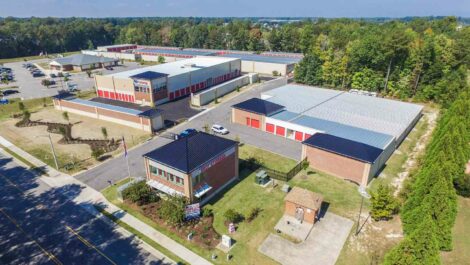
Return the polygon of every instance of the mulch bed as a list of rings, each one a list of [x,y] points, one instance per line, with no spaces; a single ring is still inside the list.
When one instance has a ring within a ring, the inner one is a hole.
[[[203,217],[189,221],[187,221],[180,226],[175,226],[168,223],[163,219],[158,216],[158,210],[160,207],[160,202],[157,202],[146,205],[141,206],[137,206],[145,216],[149,218],[156,223],[167,228],[169,230],[174,234],[178,235],[182,239],[186,240],[189,233],[193,232],[193,237],[191,242],[197,245],[206,249],[214,249],[220,241],[221,236],[216,232],[213,226],[214,216]],[[126,201],[127,204],[133,204],[131,203]]]

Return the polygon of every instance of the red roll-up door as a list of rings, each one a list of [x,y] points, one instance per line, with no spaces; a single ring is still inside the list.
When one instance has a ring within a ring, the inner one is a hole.
[[[285,128],[281,126],[276,126],[276,134],[281,136],[285,136]]]
[[[311,138],[311,134],[307,134],[306,132],[304,139],[305,140],[309,138],[310,136]]]
[[[170,100],[173,100],[174,98],[174,93],[172,92],[170,92],[169,96]]]
[[[270,133],[274,133],[274,130],[275,126],[273,124],[267,123],[266,124],[266,131]]]
[[[259,130],[260,126],[260,121],[255,119],[251,119],[251,127],[256,128],[258,128]]]
[[[190,88],[188,87],[186,87],[186,94],[190,94]]]
[[[99,90],[96,92],[98,92],[98,96],[101,97],[103,97],[103,91]]]
[[[110,92],[110,97],[111,99],[115,99],[115,93],[114,92]]]
[[[246,124],[247,126],[251,126],[251,119],[247,117],[246,120]]]
[[[298,131],[296,131],[295,134],[295,140],[298,141],[303,141],[303,133]]]
[[[178,90],[176,91],[175,92],[175,98],[178,98],[180,95],[180,91]]]
[[[105,98],[109,98],[109,92],[108,91],[104,91],[104,96]]]

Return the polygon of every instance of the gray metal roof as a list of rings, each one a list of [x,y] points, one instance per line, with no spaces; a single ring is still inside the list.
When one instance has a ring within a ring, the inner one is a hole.
[[[394,136],[360,128],[326,120],[303,115],[290,121],[291,123],[296,124],[324,132],[331,135],[362,143],[379,148],[383,150],[394,140]]]
[[[71,55],[66,57],[53,59],[53,61],[58,63],[62,65],[73,65],[77,66],[86,65],[97,63],[107,63],[117,61],[117,59],[104,57],[85,54],[74,54],[76,55]]]
[[[294,84],[289,84],[263,93],[263,98],[269,101],[285,106],[287,111],[298,113],[302,115],[334,122],[364,129],[400,138],[413,121],[421,112],[423,107],[419,105],[387,99],[354,94],[348,92]]]
[[[236,58],[240,59],[244,61],[249,61],[262,62],[269,63],[284,64],[288,65],[298,63],[301,59],[301,58],[277,56],[264,55],[252,54],[226,53],[228,54],[221,54],[216,56],[223,57]]]

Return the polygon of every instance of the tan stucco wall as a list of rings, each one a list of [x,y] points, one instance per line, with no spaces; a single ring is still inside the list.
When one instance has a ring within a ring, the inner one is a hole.
[[[363,185],[367,185],[370,167],[370,164],[366,163],[346,157],[322,150],[310,146],[304,145],[302,147],[302,158],[306,157],[310,164],[310,167],[324,172],[340,178],[350,180],[359,184]]]

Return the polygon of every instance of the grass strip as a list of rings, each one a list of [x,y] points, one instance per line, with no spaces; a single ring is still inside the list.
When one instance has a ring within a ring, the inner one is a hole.
[[[13,157],[17,159],[29,167],[29,169],[30,169],[41,175],[47,175],[47,173],[42,169],[36,166],[21,156],[14,152],[10,149],[0,144],[0,148],[4,150],[6,152]]]
[[[177,256],[159,244],[140,232],[131,226],[117,218],[113,215],[100,207],[95,206],[96,209],[105,216],[111,220],[115,223],[136,236],[140,239],[148,244],[169,258],[181,265],[187,264]]]

